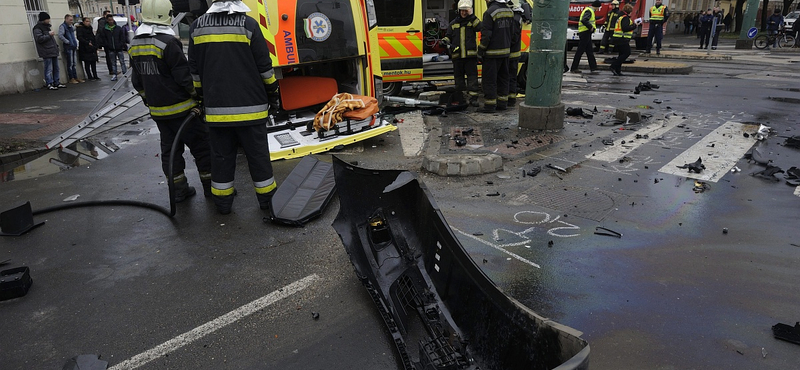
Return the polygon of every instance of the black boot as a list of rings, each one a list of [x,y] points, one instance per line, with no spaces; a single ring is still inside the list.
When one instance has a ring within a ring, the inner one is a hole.
[[[233,194],[224,196],[212,195],[212,198],[214,202],[218,212],[223,215],[226,215],[230,213],[232,208],[232,204],[234,199],[235,193]]]
[[[200,179],[203,189],[204,197],[208,198],[212,196],[211,187],[211,173],[209,172],[200,172],[199,175]]]
[[[516,97],[509,97],[507,103],[509,108],[510,107],[514,107],[516,104]]]
[[[271,208],[271,201],[273,194],[274,196],[275,191],[273,190],[268,193],[262,194],[256,194],[259,203],[260,209],[265,210],[270,210]]]
[[[484,113],[495,113],[497,108],[497,106],[493,104],[484,104],[484,106],[478,110],[477,111],[477,112]]]
[[[469,99],[469,104],[473,107],[479,107],[478,98],[478,96],[476,95],[471,95]]]
[[[508,104],[507,100],[505,101],[498,101],[497,105],[496,110],[501,111],[505,111],[507,108]]]
[[[179,203],[196,194],[196,190],[192,187],[188,185],[185,175],[181,174],[178,179],[174,181],[175,203]]]

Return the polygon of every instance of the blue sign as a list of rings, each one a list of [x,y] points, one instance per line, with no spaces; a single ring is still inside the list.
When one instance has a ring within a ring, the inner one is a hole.
[[[753,27],[749,29],[747,33],[748,38],[753,39],[756,35],[758,31],[756,27]]]

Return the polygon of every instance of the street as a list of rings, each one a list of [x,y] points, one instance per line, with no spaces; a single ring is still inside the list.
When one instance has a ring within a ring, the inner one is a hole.
[[[690,74],[658,75],[634,71],[616,78],[601,64],[601,74],[565,75],[561,97],[566,106],[594,111],[592,119],[567,115],[564,130],[547,134],[554,142],[522,147],[544,134],[517,129],[517,108],[499,114],[460,113],[426,116],[417,111],[399,114],[398,130],[316,157],[330,162],[330,153],[364,168],[409,170],[427,185],[456,235],[476,263],[501,289],[542,316],[580,331],[591,347],[590,369],[791,369],[800,364],[800,346],[773,338],[771,325],[800,321],[800,187],[787,186],[781,173],[773,180],[750,175],[765,168],[743,157],[754,146],[783,170],[800,166],[800,149],[783,146],[785,136],[800,135],[800,85],[798,81],[800,54],[734,51],[731,43],[720,48],[731,60],[679,59],[693,68]],[[266,224],[251,188],[246,159],[239,155],[236,176],[237,195],[231,216],[217,215],[211,202],[199,195],[179,205],[174,220],[150,210],[130,207],[92,207],[49,213],[34,218],[47,224],[22,236],[0,238],[0,261],[12,259],[4,268],[29,266],[34,283],[26,297],[0,302],[0,361],[2,369],[55,369],[79,354],[98,354],[113,369],[398,369],[390,336],[331,225],[340,207],[336,197],[321,216],[300,229]],[[167,206],[167,189],[160,166],[158,133],[152,120],[105,132],[101,139],[116,143],[121,149],[101,160],[60,171],[28,170],[0,186],[0,211],[31,201],[34,210],[62,203],[73,194],[81,200],[132,199]],[[502,153],[503,171],[473,176],[438,176],[422,169],[425,154],[449,155]],[[17,97],[0,97],[0,113],[18,112],[24,104],[58,106],[53,113],[66,115],[66,103],[44,90],[52,102]],[[480,147],[451,145],[453,129],[474,128],[483,136]],[[614,122],[616,108],[637,108],[646,117],[641,123]],[[299,160],[273,162],[279,186]],[[677,167],[699,158],[707,165],[699,175]],[[664,40],[693,50],[694,36]],[[193,162],[186,168],[190,184],[200,188]],[[660,88],[633,94],[636,85],[648,81]],[[754,137],[761,124],[773,129],[764,141]],[[597,226],[619,233],[619,237],[595,234]]]

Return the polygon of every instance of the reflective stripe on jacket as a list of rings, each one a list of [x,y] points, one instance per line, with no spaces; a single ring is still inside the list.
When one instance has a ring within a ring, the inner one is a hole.
[[[631,39],[633,34],[633,30],[637,27],[631,22],[629,14],[624,14],[620,16],[616,24],[613,35],[614,38],[622,38]]]
[[[594,29],[596,26],[596,22],[594,9],[590,5],[584,8],[581,14],[579,23],[578,32],[594,31]],[[593,28],[589,28],[585,23],[589,23]]]
[[[481,38],[479,48],[486,58],[499,58],[508,57],[511,51],[512,34],[513,30],[514,12],[506,4],[495,1],[491,3],[483,15]]]
[[[481,23],[475,15],[469,15],[466,19],[459,16],[451,22],[447,31],[445,39],[458,48],[453,50],[452,57],[454,59],[477,56],[477,33],[481,31]]]
[[[663,21],[664,19],[666,7],[662,3],[662,6],[658,7],[655,5],[651,7],[650,12],[650,20],[653,21]]]

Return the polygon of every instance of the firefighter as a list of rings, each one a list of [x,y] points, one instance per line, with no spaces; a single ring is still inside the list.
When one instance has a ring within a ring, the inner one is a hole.
[[[656,0],[654,5],[649,9],[650,21],[647,45],[645,53],[650,54],[654,41],[656,44],[656,53],[660,55],[660,50],[662,46],[663,32],[663,25],[668,19],[670,14],[668,8],[662,4],[662,0]]]
[[[479,90],[478,80],[477,59],[477,33],[481,31],[481,22],[473,13],[472,0],[460,0],[458,4],[459,15],[449,25],[445,36],[442,40],[448,47],[451,51],[453,63],[455,81],[457,93],[461,96],[465,90],[468,91],[469,99],[469,103],[473,106],[477,107]]]
[[[483,15],[481,39],[478,49],[478,57],[483,61],[482,78],[485,102],[483,108],[478,112],[487,113],[492,113],[498,110],[507,110],[509,80],[508,61],[511,48],[514,14],[511,8],[507,6],[506,0],[486,0],[488,6]]]
[[[617,19],[612,40],[612,43],[619,54],[613,63],[609,66],[614,76],[622,76],[621,70],[621,66],[631,54],[630,42],[637,24],[640,20],[635,23],[630,19],[630,13],[633,9],[632,4],[625,4]]]
[[[593,45],[591,37],[596,28],[595,12],[600,8],[601,4],[600,0],[595,0],[589,7],[585,7],[582,12],[579,21],[578,33],[579,37],[579,43],[577,51],[573,59],[571,69],[571,73],[580,73],[578,67],[582,56],[584,52],[586,53],[590,68],[591,73],[596,73],[598,69],[595,57],[593,51]]]
[[[132,68],[132,84],[150,110],[150,115],[156,123],[160,133],[162,170],[169,177],[170,151],[178,130],[190,111],[198,106],[190,72],[181,41],[176,36],[171,26],[171,15],[172,5],[169,0],[142,0],[142,19],[144,23],[139,27],[131,44],[130,52]],[[205,197],[211,196],[211,150],[208,137],[208,130],[196,114],[183,130],[179,139],[173,165],[173,177],[176,202],[180,202],[196,194],[195,189],[189,185],[184,173],[185,163],[183,156],[185,144],[195,159]]]
[[[618,0],[614,0],[611,4],[612,4],[612,9],[608,13],[606,17],[605,28],[603,36],[601,41],[600,48],[598,54],[605,54],[607,50],[609,54],[612,53],[610,49],[614,47],[613,43],[609,44],[614,33],[615,27],[620,15],[619,2]]]
[[[273,177],[267,138],[266,124],[271,110],[276,110],[279,106],[278,86],[271,63],[270,53],[258,23],[246,14],[250,10],[242,1],[215,0],[205,14],[196,19],[190,27],[189,64],[195,88],[203,100],[206,123],[209,127],[212,151],[212,198],[219,214],[230,214],[235,193],[234,183],[237,149],[241,146],[246,156],[260,209],[268,210],[277,185]]]
[[[521,36],[523,24],[526,23],[524,15],[524,11],[522,7],[516,5],[513,1],[508,3],[514,12],[513,22],[511,50],[509,57],[509,62],[508,66],[509,74],[509,82],[508,105],[512,107],[516,105],[517,92],[518,88],[517,83],[517,76],[519,68],[519,62],[521,55]]]

